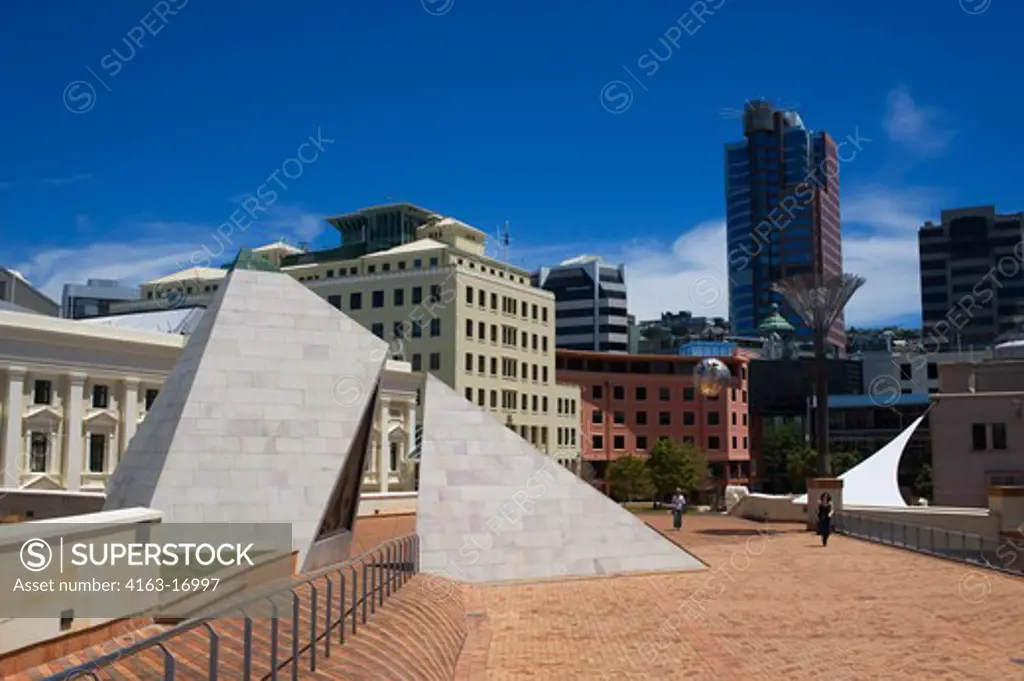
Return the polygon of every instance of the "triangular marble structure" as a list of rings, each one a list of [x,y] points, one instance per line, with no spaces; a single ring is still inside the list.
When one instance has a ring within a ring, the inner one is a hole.
[[[105,510],[146,506],[163,512],[165,523],[290,523],[294,548],[299,551],[297,567],[305,571],[346,559],[370,440],[380,374],[389,346],[285,273],[236,269],[229,274],[171,372],[149,414],[140,425],[108,485]]]
[[[493,416],[463,398],[435,377],[428,375],[424,399],[424,425],[417,517],[421,570],[472,583],[608,574],[635,571],[667,571],[704,569],[704,564],[508,429]]]

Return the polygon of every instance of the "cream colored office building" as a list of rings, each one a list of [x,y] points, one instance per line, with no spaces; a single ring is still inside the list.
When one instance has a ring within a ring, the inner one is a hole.
[[[157,399],[161,387],[187,341],[186,336],[0,310],[0,500],[7,490],[91,492],[101,493],[138,426]],[[364,480],[364,493],[415,491],[415,462],[409,459],[415,447],[416,409],[423,376],[412,372],[405,362],[388,361],[382,377],[379,409],[374,426],[374,448]],[[16,500],[9,494],[4,503],[8,514]]]
[[[431,372],[473,403],[489,409],[497,418],[543,452],[571,468],[577,468],[579,409],[558,409],[559,403],[574,406],[579,402],[579,387],[555,384],[555,326],[553,294],[532,286],[529,272],[485,256],[485,233],[450,217],[443,217],[410,204],[391,204],[327,219],[343,235],[344,245],[334,250],[286,255],[281,260],[281,268],[392,345],[393,351],[411,363],[413,371]]]
[[[342,247],[309,253],[280,242],[252,250],[291,275],[339,309],[393,345],[394,353],[410,363],[414,372],[431,372],[474,403],[487,408],[501,421],[539,449],[571,468],[579,468],[579,388],[555,383],[555,323],[553,294],[531,285],[530,273],[484,255],[486,235],[473,227],[413,205],[400,203],[370,208],[326,220],[342,235]],[[208,304],[227,271],[195,266],[143,284],[138,304],[117,304],[128,309],[156,309]]]

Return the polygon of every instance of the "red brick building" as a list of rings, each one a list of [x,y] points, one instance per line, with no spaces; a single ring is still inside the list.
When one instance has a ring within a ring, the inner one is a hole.
[[[604,479],[608,464],[625,455],[644,455],[660,438],[697,444],[705,453],[710,466],[713,485],[721,491],[728,484],[747,484],[757,471],[751,471],[748,400],[748,358],[741,353],[720,359],[729,367],[733,379],[715,398],[704,397],[695,389],[693,370],[702,357],[670,355],[635,355],[566,350],[557,350],[556,355],[556,381],[581,387],[581,451],[583,459],[592,466],[600,479]]]

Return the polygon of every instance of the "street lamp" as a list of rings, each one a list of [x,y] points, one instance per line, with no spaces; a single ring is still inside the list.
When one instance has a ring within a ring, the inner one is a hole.
[[[818,474],[824,478],[832,474],[828,449],[828,388],[825,358],[825,344],[828,332],[854,294],[866,281],[862,276],[846,273],[820,275],[813,272],[787,278],[774,284],[773,289],[784,297],[787,302],[813,332],[814,348],[815,399],[816,404],[815,423]]]

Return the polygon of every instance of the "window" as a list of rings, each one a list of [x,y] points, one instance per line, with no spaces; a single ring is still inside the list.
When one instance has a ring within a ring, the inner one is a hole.
[[[546,323],[548,320],[548,308],[541,308],[542,318],[542,322]]]
[[[659,400],[666,401],[670,400],[670,389],[665,387],[661,387],[663,388],[659,388]]]
[[[613,399],[617,400],[621,400],[625,399],[625,388],[621,386],[613,386]]]
[[[368,265],[367,268],[367,272],[370,273],[375,273],[376,269],[376,265]]]
[[[486,404],[486,389],[478,389],[477,395],[478,405],[482,407]]]
[[[731,441],[732,448],[735,449],[737,448],[737,438],[736,436],[732,436]]]
[[[358,310],[362,309],[362,296],[360,292],[350,293],[349,310]]]
[[[602,386],[598,385],[594,385],[592,388],[592,397],[595,399],[602,399],[603,393]]]
[[[625,440],[624,436],[620,435],[615,435],[613,438],[613,448],[616,450],[623,450],[625,447]]]
[[[399,443],[395,442],[390,443],[389,472],[394,472],[398,470],[399,452]]]
[[[413,320],[411,327],[411,336],[414,338],[418,338],[422,337],[422,323],[417,320]]]
[[[473,389],[471,388],[466,388],[464,392],[465,398],[468,401],[472,402],[473,396]]]
[[[156,399],[160,391],[154,389],[146,390],[145,397],[145,409],[147,412],[151,410]]]
[[[474,290],[472,286],[467,286],[466,291],[465,299],[467,304],[472,304],[474,300]]]
[[[694,387],[685,387],[683,390],[683,399],[687,401],[692,401],[694,398]]]
[[[441,299],[441,285],[430,285],[430,291],[429,302],[439,302]]]
[[[659,412],[659,425],[670,425],[671,421],[670,412]]]
[[[731,425],[736,426],[737,424],[737,414],[734,412],[732,412],[731,417]]]
[[[598,450],[602,450],[604,446],[603,443],[603,436],[599,435],[592,435],[592,448]]]
[[[420,354],[412,354],[412,360],[411,365],[413,371],[422,371],[422,359]]]
[[[927,379],[932,380],[938,379],[938,375],[937,364],[931,362],[927,364]]]
[[[721,447],[720,438],[717,436],[712,436],[708,438],[708,450],[719,450]]]
[[[592,424],[603,424],[603,412],[599,410],[592,411]]]
[[[743,447],[744,449],[748,449],[748,439],[745,435],[743,438]]]
[[[422,287],[417,286],[412,288],[411,299],[412,304],[416,305],[422,303]]]
[[[473,338],[474,324],[472,320],[466,320],[466,338]]]
[[[647,400],[647,394],[646,387],[640,386],[635,389],[635,400]]]
[[[105,472],[106,466],[106,451],[107,437],[103,434],[90,434],[89,439],[89,472],[94,473],[100,473]]]
[[[498,297],[496,293],[491,293],[490,298],[490,307],[493,311],[498,309]]]
[[[478,304],[481,308],[486,306],[486,292],[482,289],[478,291]]]
[[[1007,440],[1006,427],[1005,423],[992,423],[992,450],[1007,450]]]
[[[720,421],[720,412],[708,412],[707,417],[707,421],[708,425],[719,425]]]
[[[900,366],[900,380],[912,380],[912,366],[908,363],[901,363]]]
[[[404,306],[404,289],[399,288],[393,291],[393,305],[397,307]]]
[[[691,444],[691,445],[695,444],[695,438],[692,436],[683,436],[683,443],[686,444]]]
[[[472,353],[465,353],[465,371],[472,372],[474,364],[473,357]]]
[[[29,471],[35,473],[41,473],[47,471],[49,448],[49,440],[45,433],[32,432],[30,438],[30,452]]]
[[[695,424],[695,412],[687,411],[683,413],[683,426],[691,426]]]
[[[429,370],[434,371],[440,370],[441,366],[441,358],[440,353],[431,353],[429,359]]]
[[[329,295],[327,299],[329,304],[337,309],[341,309],[342,299],[342,295]]]
[[[438,258],[436,257],[431,257],[429,260],[429,265],[431,268],[439,266],[438,265]]]
[[[52,385],[51,381],[45,380],[36,380],[34,383],[34,404],[39,405],[47,405],[51,404],[52,396]]]
[[[439,337],[441,334],[441,320],[438,318],[433,318],[430,323],[430,337]]]
[[[414,259],[413,264],[413,269],[421,269],[422,267],[422,260],[420,259]]]
[[[625,424],[625,413],[621,411],[615,411],[613,414],[613,420],[615,424],[620,425]]]
[[[746,427],[748,424],[748,416],[746,413],[742,414],[742,425]]]
[[[636,436],[636,446],[637,450],[643,451],[647,449],[647,436]]]
[[[376,309],[384,307],[384,290],[372,291],[372,307]]]
[[[96,409],[108,409],[109,401],[108,387],[104,385],[94,385],[92,391],[92,407]]]
[[[975,451],[983,451],[987,449],[987,436],[985,424],[974,423],[976,424],[972,424],[972,449]]]
[[[637,411],[636,414],[636,421],[637,425],[647,425],[647,413],[644,411]]]

